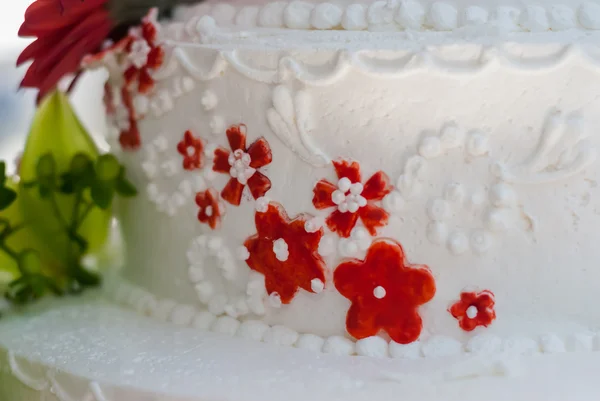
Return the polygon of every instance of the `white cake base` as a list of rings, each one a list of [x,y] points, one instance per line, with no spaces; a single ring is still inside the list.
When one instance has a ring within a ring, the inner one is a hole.
[[[291,348],[286,348],[182,328],[145,318],[112,305],[93,294],[53,302],[0,318],[0,400],[15,401],[43,400],[48,401],[174,401],[187,400],[210,401],[293,401],[376,400],[431,401],[516,401],[520,400],[569,401],[595,401],[600,390],[597,374],[600,370],[600,353],[590,352],[532,356],[515,359],[505,358],[467,357],[440,359],[401,360],[334,356]]]

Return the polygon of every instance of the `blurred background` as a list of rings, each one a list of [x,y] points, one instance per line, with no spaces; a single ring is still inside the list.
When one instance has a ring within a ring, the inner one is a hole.
[[[35,92],[31,90],[19,90],[18,85],[24,74],[27,66],[16,68],[15,63],[20,52],[29,44],[31,40],[18,38],[17,33],[26,9],[34,0],[2,0],[3,6],[0,15],[0,160],[7,160],[7,165],[12,167],[13,161],[23,146],[35,108]],[[71,98],[77,112],[81,119],[98,143],[102,144],[105,131],[104,108],[102,101],[102,85],[106,76],[103,71],[87,73],[79,83]]]

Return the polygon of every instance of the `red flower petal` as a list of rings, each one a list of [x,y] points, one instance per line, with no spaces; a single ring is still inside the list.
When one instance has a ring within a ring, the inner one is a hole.
[[[133,84],[138,78],[140,71],[134,66],[130,66],[124,73],[124,79],[127,86],[129,86]]]
[[[257,199],[263,196],[268,192],[271,187],[271,183],[270,179],[258,171],[256,171],[248,180],[247,184],[251,192],[254,199]]]
[[[323,209],[331,207],[338,207],[332,200],[332,194],[337,188],[335,185],[325,180],[322,180],[317,183],[313,189],[314,196],[312,201],[314,206],[318,209]]]
[[[25,19],[18,32],[19,36],[36,36],[61,29],[79,22],[84,15],[91,12],[103,9],[108,0],[88,0],[84,1],[78,0],[59,0],[39,1],[33,2],[27,9],[25,13]]]
[[[346,318],[346,330],[351,336],[357,339],[361,339],[377,335],[380,330],[380,324],[376,322],[377,315],[370,313],[372,308],[364,308],[364,306],[354,302],[349,309]]]
[[[119,138],[119,142],[122,148],[126,150],[137,150],[141,145],[141,139],[139,131],[135,122],[130,122],[130,130],[121,132]]]
[[[152,48],[148,55],[147,62],[147,68],[153,69],[157,69],[162,65],[164,61],[165,53],[162,47],[158,46],[160,47],[156,47]]]
[[[231,178],[228,182],[224,188],[221,193],[222,198],[226,201],[233,205],[238,206],[240,205],[243,193],[244,185],[240,184],[236,178]]]
[[[359,216],[358,213],[348,213],[350,212],[343,213],[338,210],[336,210],[326,219],[326,223],[331,231],[338,233],[342,237],[346,238],[350,236],[352,230],[356,224]]]
[[[183,168],[186,170],[192,170],[201,168],[204,164],[203,155],[204,144],[200,138],[195,137],[191,131],[187,130],[184,134],[183,139],[178,143],[177,148],[178,152],[183,156]],[[190,153],[190,149],[193,151]]]
[[[258,168],[262,167],[271,163],[272,159],[272,154],[271,149],[267,141],[262,137],[257,140],[248,148],[247,153],[250,155],[251,159],[250,167],[254,168]]]
[[[411,311],[407,311],[405,316],[401,319],[396,319],[394,318],[385,323],[386,331],[393,340],[394,341],[400,344],[409,344],[419,339],[422,328],[422,320],[416,309]]]
[[[361,182],[360,166],[358,162],[354,161],[345,160],[344,158],[339,160],[333,161],[334,168],[339,179],[345,177],[349,179],[353,183],[357,183]]]
[[[358,211],[358,213],[365,227],[369,232],[373,236],[377,235],[377,229],[386,225],[387,225],[390,215],[382,208],[369,203],[365,207],[361,207]]]
[[[227,137],[230,145],[231,150],[234,151],[240,149],[244,151],[246,150],[246,127],[243,123],[239,125],[230,127],[226,132]]]
[[[387,225],[389,218],[389,214],[382,208],[369,203],[365,206],[359,209],[358,213],[365,227],[369,232],[373,236],[377,235],[377,229],[386,225]]]
[[[361,195],[368,200],[379,200],[383,199],[386,195],[390,193],[393,189],[389,182],[389,178],[384,172],[380,171],[376,173],[365,183],[363,191]]]
[[[318,279],[325,283],[324,271],[325,265],[317,251],[320,240],[323,234],[322,230],[312,233],[307,233],[304,228],[306,222],[311,216],[301,215],[292,221],[280,205],[271,203],[265,213],[255,213],[255,220],[257,231],[256,235],[247,239],[245,245],[251,255],[246,262],[250,268],[264,275],[266,289],[269,294],[278,293],[283,304],[289,304],[300,288],[312,292],[311,283],[312,279]],[[286,261],[280,261],[276,256],[273,250],[273,240],[282,239],[288,244],[289,255]]]
[[[229,174],[231,167],[228,160],[230,153],[227,149],[220,147],[215,150],[214,155],[213,167],[213,171],[221,173]]]
[[[138,87],[138,91],[142,94],[146,94],[150,92],[154,88],[155,82],[149,71],[147,67],[145,67],[139,70],[138,81],[139,82]]]
[[[268,207],[267,211],[263,213],[255,213],[255,224],[257,231],[259,237],[272,241],[278,239],[277,235],[285,229],[285,225],[289,223],[289,218],[281,205],[272,202]]]

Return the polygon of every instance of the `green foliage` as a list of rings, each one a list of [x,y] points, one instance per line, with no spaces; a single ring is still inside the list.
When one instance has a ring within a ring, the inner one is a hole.
[[[83,127],[76,118],[65,96],[58,93],[46,98],[36,115],[21,163],[20,184],[6,176],[6,164],[0,161],[0,273],[0,277],[11,277],[7,282],[0,281],[0,289],[11,302],[25,304],[50,293],[58,295],[77,292],[100,283],[100,277],[82,266],[82,258],[88,253],[98,249],[106,239],[112,213],[111,208],[115,196],[129,197],[136,195],[137,191],[127,179],[124,166],[111,154],[100,155]]]

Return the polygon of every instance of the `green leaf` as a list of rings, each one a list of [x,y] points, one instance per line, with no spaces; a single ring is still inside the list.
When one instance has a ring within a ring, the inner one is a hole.
[[[104,154],[97,159],[96,166],[96,178],[101,181],[107,182],[116,180],[118,178],[121,171],[121,167],[118,161],[114,155],[110,154]]]
[[[107,210],[111,206],[114,193],[114,188],[112,183],[108,183],[99,181],[97,181],[92,184],[91,189],[91,197],[93,201],[100,209]]]
[[[38,180],[45,180],[56,177],[56,161],[52,153],[47,153],[40,157],[37,163],[36,171]]]
[[[7,179],[6,172],[6,162],[4,161],[0,161],[0,185],[2,185],[3,186],[6,182],[6,177]]]
[[[0,187],[0,211],[4,210],[11,206],[16,199],[17,197],[17,193],[13,189],[5,187]]]
[[[28,249],[21,252],[18,257],[18,264],[21,271],[25,274],[32,275],[39,274],[41,271],[41,259],[39,254],[36,250]]]
[[[71,272],[71,276],[81,285],[85,287],[95,287],[101,284],[101,279],[99,275],[95,273],[91,272],[80,266],[78,266]]]
[[[116,182],[115,187],[116,192],[121,196],[126,197],[131,197],[136,196],[138,192],[134,185],[125,177],[125,168],[121,166],[121,170]]]

